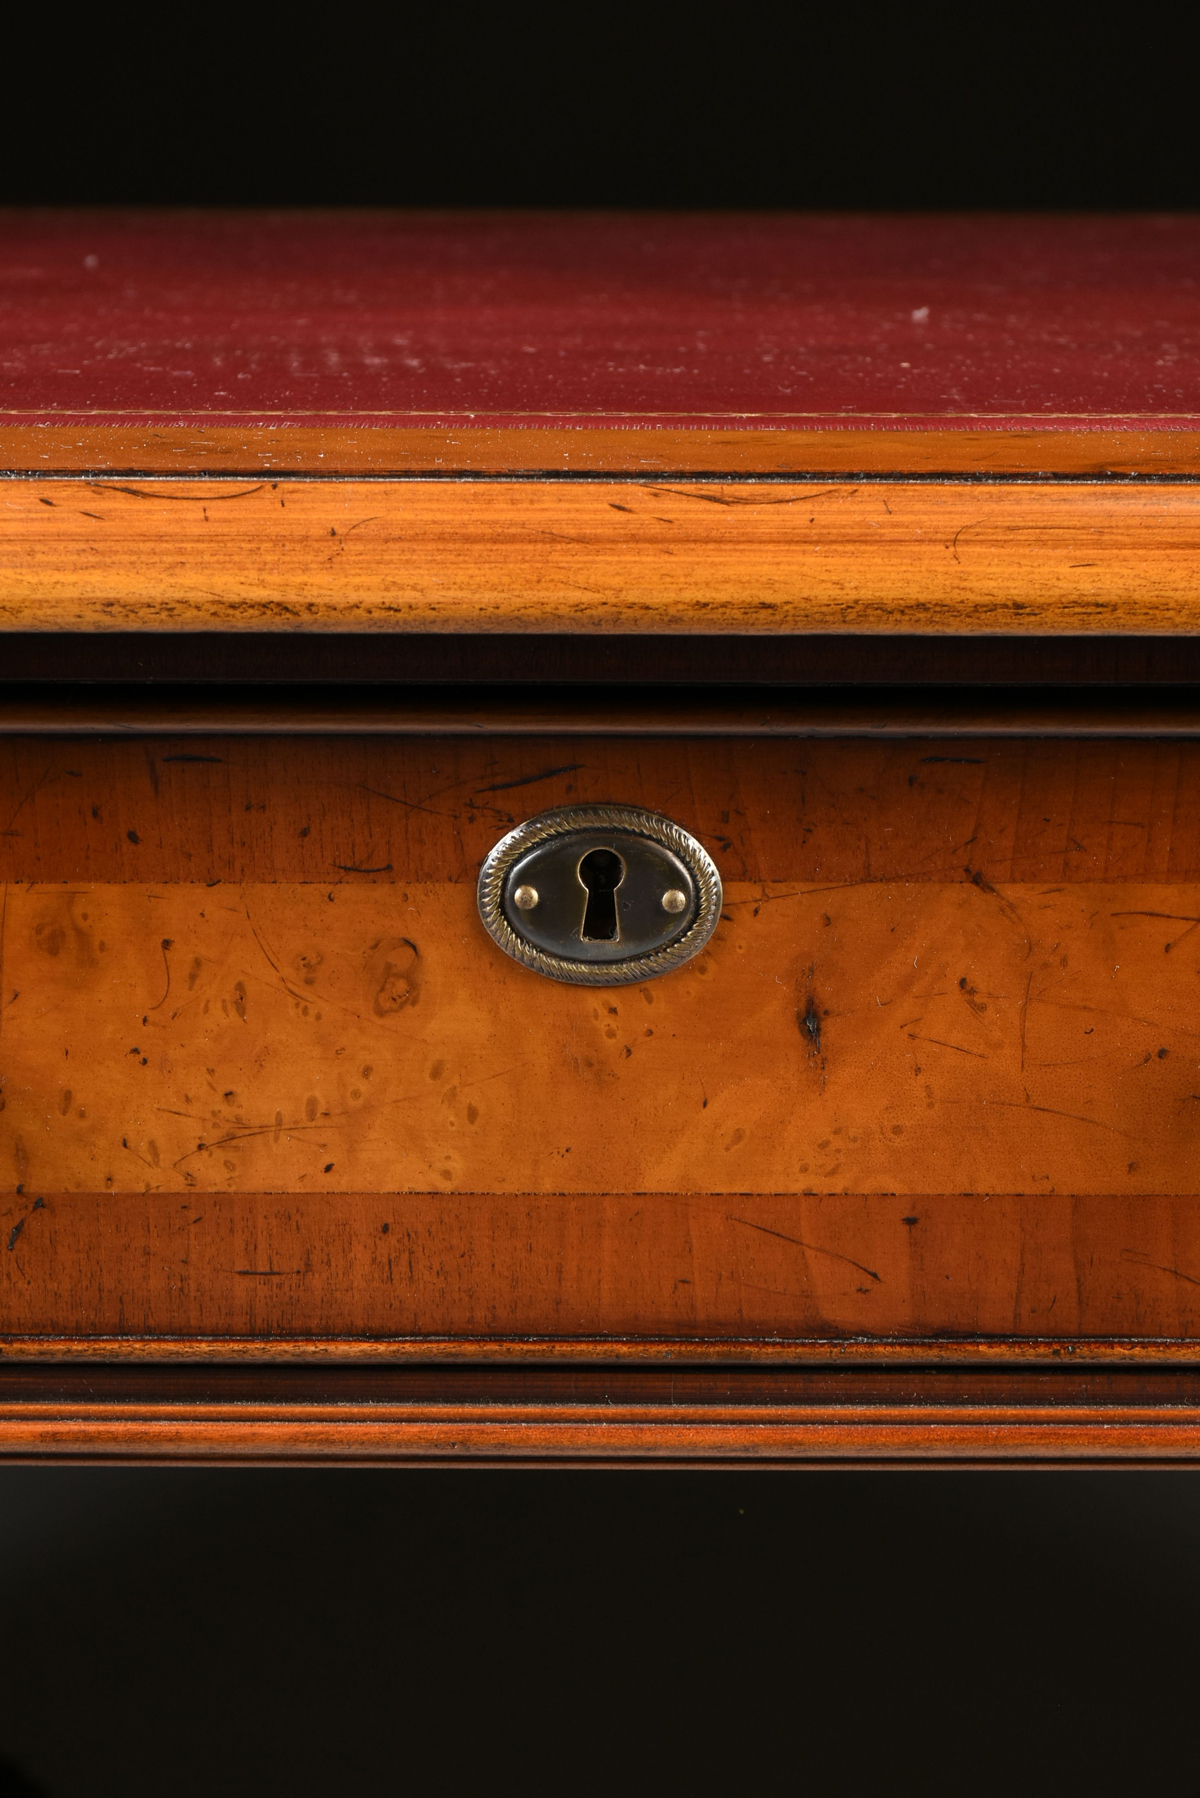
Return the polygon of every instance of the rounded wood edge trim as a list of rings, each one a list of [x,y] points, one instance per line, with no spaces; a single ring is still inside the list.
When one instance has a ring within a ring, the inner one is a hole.
[[[1200,484],[1175,480],[1152,484],[905,481],[876,486],[848,478],[793,485],[579,482],[310,482],[281,478],[231,482],[232,492],[199,480],[12,480],[0,485],[0,630],[36,634],[165,634],[501,637],[746,636],[762,638],[1173,637],[1200,635],[1200,599],[1195,548],[1200,527]]]
[[[828,475],[1200,475],[1200,430],[1164,425],[1093,427],[933,423],[920,429],[834,420],[808,427],[724,425],[714,420],[690,425],[388,425],[368,420],[327,424],[86,422],[75,425],[6,421],[0,415],[0,474],[232,475],[299,474],[328,477],[427,474]]]

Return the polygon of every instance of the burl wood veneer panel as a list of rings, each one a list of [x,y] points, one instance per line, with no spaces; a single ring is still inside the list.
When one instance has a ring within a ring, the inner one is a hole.
[[[535,979],[482,939],[467,882],[344,889],[289,884],[27,886],[10,890],[5,911],[5,1137],[11,1175],[38,1190],[612,1192],[1031,1192],[1186,1193],[1195,1190],[1200,1117],[1196,990],[1200,885],[1080,882],[1056,893],[1028,882],[983,889],[963,880],[803,891],[730,882],[720,939],[677,977],[627,990],[581,990]]]
[[[16,1335],[864,1337],[1069,1335],[1187,1337],[1196,1331],[1200,1283],[1197,1140],[1200,1129],[1200,745],[1172,742],[417,739],[193,738],[136,741],[9,740],[4,749],[0,1165],[5,1328]],[[538,978],[500,956],[475,918],[473,884],[480,857],[512,820],[553,803],[623,799],[667,811],[704,839],[727,879],[725,917],[707,952],[677,974],[635,989],[570,989]]]

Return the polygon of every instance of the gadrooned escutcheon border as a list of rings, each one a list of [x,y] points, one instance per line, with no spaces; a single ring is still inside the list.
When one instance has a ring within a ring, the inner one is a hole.
[[[477,888],[479,912],[485,928],[504,952],[527,968],[564,983],[598,986],[630,984],[667,974],[697,954],[709,940],[721,915],[722,883],[715,865],[703,846],[683,828],[667,818],[638,807],[607,803],[553,809],[528,820],[504,836],[492,849],[482,865]],[[695,883],[698,902],[695,918],[682,935],[662,948],[624,960],[595,963],[551,955],[526,942],[511,926],[502,908],[504,884],[510,869],[519,858],[549,839],[592,830],[602,833],[620,831],[647,838],[668,848],[687,866]]]

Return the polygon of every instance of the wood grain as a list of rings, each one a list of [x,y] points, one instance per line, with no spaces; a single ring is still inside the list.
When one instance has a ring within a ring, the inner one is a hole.
[[[1189,485],[884,483],[655,485],[603,482],[414,481],[98,482],[8,481],[0,494],[0,627],[16,631],[545,632],[1187,634],[1200,630],[1200,488]]]
[[[1200,431],[1170,423],[1112,428],[1030,418],[1018,425],[972,428],[970,421],[942,421],[909,430],[883,419],[867,426],[850,415],[788,426],[713,420],[685,425],[664,419],[641,425],[604,425],[577,419],[549,428],[534,421],[483,424],[468,422],[390,424],[380,420],[303,422],[144,422],[118,419],[30,423],[0,412],[0,473],[139,477],[188,474],[279,478],[292,473],[329,477],[431,475],[635,475],[653,477],[829,475],[1192,476],[1200,473]]]
[[[395,1408],[153,1405],[117,1407],[28,1403],[0,1409],[0,1455],[16,1460],[422,1465],[436,1464],[761,1466],[870,1464],[883,1465],[1175,1465],[1200,1459],[1200,1407],[1066,1406],[1051,1402],[1040,1407],[831,1405],[820,1407],[692,1411],[688,1406],[540,1406],[460,1405],[411,1411]]]
[[[1178,1360],[1200,1358],[1200,1210],[1195,1195],[1040,1194],[510,1194],[454,1192],[60,1192],[10,1188],[0,1201],[0,1291],[3,1295],[2,1359],[77,1352],[242,1359],[330,1357],[647,1360],[691,1358],[842,1362],[848,1351],[900,1354],[920,1362],[1089,1358],[1118,1362],[1140,1343]]]
[[[625,1366],[337,1365],[326,1361],[305,1366],[130,1365],[56,1367],[0,1364],[0,1455],[17,1459],[423,1464],[714,1465],[1101,1465],[1176,1465],[1197,1459],[1200,1369],[1147,1366],[935,1367]]]
[[[876,1464],[1175,1465],[1195,1460],[1200,1447],[1196,1369],[903,1369],[346,1367],[319,1368],[0,1367],[0,1451],[6,1458],[54,1460],[197,1460],[427,1464],[712,1465],[758,1466]]]
[[[1119,1356],[1136,1342],[1183,1354],[1200,1341],[1195,989],[1200,977],[1200,745],[1193,741],[929,739],[197,737],[10,739],[0,747],[4,781],[0,1269],[5,1353],[254,1353],[514,1353],[829,1353],[829,1347],[1017,1356],[1051,1343]],[[479,859],[518,815],[601,796],[665,809],[701,834],[727,878],[726,917],[703,960],[641,990],[592,993],[551,985],[502,958],[476,922],[472,886]]]
[[[726,885],[725,918],[706,953],[673,977],[626,993],[546,984],[496,952],[481,930],[470,884],[325,885],[27,885],[7,893],[3,966],[5,1095],[0,1162],[10,1190],[171,1192],[181,1199],[214,1191],[883,1194],[1045,1192],[1190,1195],[1198,1185],[1200,1038],[1193,999],[1200,977],[1200,882],[975,885],[973,880]]]
[[[706,844],[727,881],[855,887],[972,883],[1007,884],[1200,882],[1200,743],[1170,737],[1002,738],[816,739],[761,736],[554,736],[289,735],[273,734],[18,736],[0,741],[0,879],[12,883],[307,883],[341,893],[413,882],[471,885],[496,838],[521,819],[556,805],[620,800],[674,815]]]

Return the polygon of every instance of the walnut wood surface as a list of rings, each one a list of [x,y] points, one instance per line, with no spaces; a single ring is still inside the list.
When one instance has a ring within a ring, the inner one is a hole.
[[[0,490],[0,626],[15,631],[465,632],[1191,634],[1200,628],[1200,487],[1184,484],[748,483],[661,485],[597,482],[95,482],[46,480],[5,482]]]

